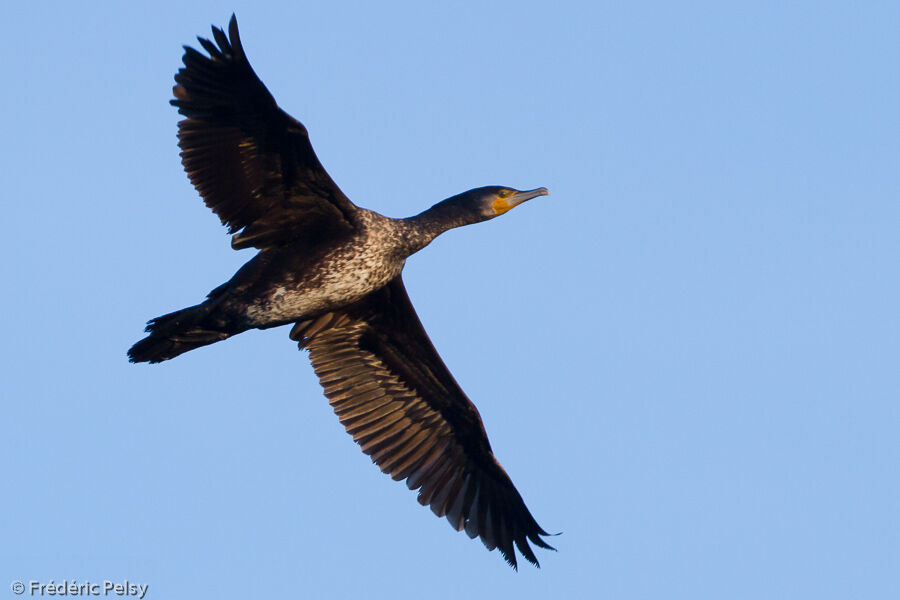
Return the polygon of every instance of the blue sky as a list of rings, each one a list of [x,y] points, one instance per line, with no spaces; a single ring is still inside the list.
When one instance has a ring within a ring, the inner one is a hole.
[[[897,598],[900,413],[900,111],[900,9],[893,3],[765,2],[738,7],[712,3],[454,3],[432,8],[414,3],[99,3],[21,3],[7,8],[2,28],[5,205],[0,392],[6,432],[0,440],[0,582],[125,580],[149,584],[148,598],[456,598],[460,595],[527,598]],[[412,493],[380,473],[341,430],[307,362],[283,329],[251,332],[158,366],[128,365],[124,355],[150,318],[197,302],[251,256],[230,251],[228,238],[181,171],[175,140],[177,114],[168,104],[183,45],[225,23],[235,10],[250,61],[283,108],[305,123],[321,161],[351,200],[390,216],[409,216],[447,196],[481,185],[546,186],[552,193],[489,223],[450,232],[409,261],[404,275],[410,295],[437,348],[484,418],[493,448],[542,526],[562,533],[538,570],[524,564],[519,573],[418,505]]]

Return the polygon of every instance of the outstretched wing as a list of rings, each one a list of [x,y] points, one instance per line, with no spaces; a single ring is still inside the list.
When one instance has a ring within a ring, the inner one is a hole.
[[[236,19],[232,15],[228,38],[220,28],[212,27],[215,43],[203,38],[197,38],[209,57],[185,45],[184,67],[176,73],[173,103],[186,118],[180,122],[178,135],[183,165],[190,179],[206,203],[235,235],[232,241],[233,248],[277,246],[305,236],[335,236],[353,231],[353,215],[358,209],[340,190],[321,165],[312,148],[305,127],[280,109],[271,95],[250,66],[241,44]]]
[[[418,501],[429,506],[437,516],[444,516],[456,530],[464,530],[472,538],[479,536],[489,550],[497,548],[514,569],[517,565],[513,542],[527,560],[539,566],[528,540],[540,547],[552,549],[540,536],[548,535],[535,521],[510,479],[493,455],[478,410],[461,390],[432,345],[413,308],[399,275],[386,286],[353,305],[295,325],[290,337],[309,350],[311,362],[329,400],[345,429],[382,470],[396,480],[406,479],[409,489],[419,489]]]

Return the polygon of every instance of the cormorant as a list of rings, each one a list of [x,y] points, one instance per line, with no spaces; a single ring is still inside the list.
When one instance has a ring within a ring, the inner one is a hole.
[[[497,547],[510,566],[517,567],[513,543],[527,560],[539,566],[528,540],[540,547],[552,549],[541,537],[548,535],[535,521],[510,479],[493,455],[478,411],[460,388],[432,345],[411,304],[400,276],[406,259],[448,229],[491,219],[530,199],[549,193],[545,188],[523,191],[494,186],[474,189],[444,200],[412,218],[392,219],[354,205],[335,184],[317,159],[304,126],[279,108],[250,65],[241,44],[236,19],[232,16],[227,37],[221,28],[211,28],[216,43],[197,37],[209,57],[186,45],[171,104],[186,118],[179,123],[178,136],[183,166],[195,188],[232,234],[233,249],[256,248],[260,251],[227,282],[211,291],[204,303],[149,320],[148,336],[128,350],[130,361],[157,363],[253,328],[261,329],[294,323],[289,336],[309,352],[311,363],[340,422],[383,472],[419,491],[418,501],[473,538],[478,536],[490,551]]]

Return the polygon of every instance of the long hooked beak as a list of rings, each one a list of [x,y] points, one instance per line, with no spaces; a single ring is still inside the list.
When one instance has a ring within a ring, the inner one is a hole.
[[[539,196],[549,195],[549,191],[544,187],[532,190],[524,191],[520,191],[504,199],[498,199],[493,204],[494,209],[497,214],[502,214],[510,210],[521,203]]]

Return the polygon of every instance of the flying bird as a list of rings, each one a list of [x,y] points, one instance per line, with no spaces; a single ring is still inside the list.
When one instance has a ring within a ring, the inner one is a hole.
[[[446,230],[491,219],[530,199],[549,193],[545,188],[523,191],[497,186],[476,188],[440,202],[416,216],[397,220],[357,206],[346,197],[323,168],[313,150],[305,126],[280,109],[249,63],[241,43],[234,15],[227,31],[212,27],[214,41],[197,37],[206,54],[186,45],[171,102],[185,118],[177,124],[182,163],[191,183],[232,234],[233,249],[256,248],[258,253],[200,304],[150,320],[146,336],[128,351],[130,361],[157,363],[248,330],[293,324],[289,337],[309,352],[311,363],[341,424],[384,473],[418,491],[418,501],[471,538],[479,537],[489,550],[497,548],[511,567],[518,567],[513,544],[527,561],[540,566],[530,544],[553,550],[541,537],[549,535],[537,524],[511,480],[495,458],[479,414],[442,361],[416,315],[400,276],[406,260]]]

